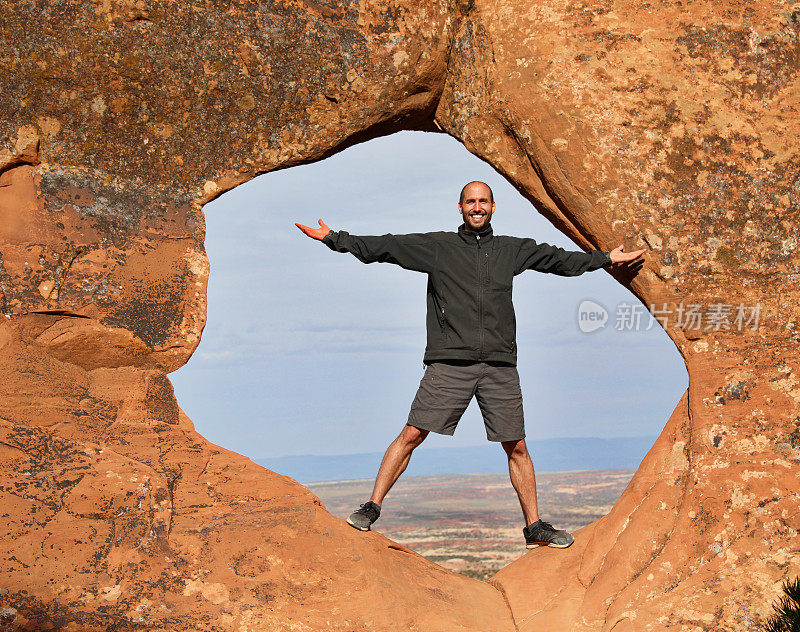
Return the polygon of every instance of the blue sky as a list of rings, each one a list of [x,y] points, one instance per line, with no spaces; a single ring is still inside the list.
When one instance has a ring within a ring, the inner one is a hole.
[[[388,264],[363,264],[348,253],[337,253],[300,233],[293,222],[314,226],[320,217],[331,227],[359,235],[455,230],[462,221],[457,209],[458,191],[468,180],[483,180],[493,188],[497,207],[492,222],[495,233],[529,237],[576,251],[580,248],[553,227],[499,175],[448,135],[405,131],[353,147],[323,161],[265,174],[206,205],[206,247],[211,264],[208,292],[208,318],[199,347],[186,365],[171,375],[178,401],[202,434],[212,442],[254,458],[302,454],[339,454],[382,451],[401,430],[424,369],[426,276]],[[637,299],[602,269],[572,279],[528,271],[514,279],[519,363],[528,438],[657,435],[688,384],[686,369],[674,345],[656,322],[645,332],[649,318],[645,315],[640,330],[615,329],[615,313]],[[484,445],[489,449],[501,449],[488,441],[474,400],[452,438],[431,434],[420,448]],[[607,326],[591,333],[581,333],[577,323],[578,305],[589,298],[610,311]]]

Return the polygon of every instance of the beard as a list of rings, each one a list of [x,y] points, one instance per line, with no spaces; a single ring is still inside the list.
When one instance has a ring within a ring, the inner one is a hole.
[[[466,228],[470,230],[481,230],[486,228],[490,224],[491,214],[487,213],[483,214],[475,220],[467,213],[462,213],[462,215]]]

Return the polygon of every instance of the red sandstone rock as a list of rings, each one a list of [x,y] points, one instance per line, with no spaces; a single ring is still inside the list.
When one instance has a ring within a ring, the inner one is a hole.
[[[0,329],[0,484],[7,530],[0,540],[0,622],[10,629],[315,630],[541,630],[604,631],[748,629],[761,623],[784,578],[797,573],[800,457],[800,384],[798,360],[798,132],[800,10],[795,4],[726,0],[685,3],[425,2],[194,4],[115,0],[102,3],[5,3],[0,69],[0,309],[9,319]],[[572,549],[532,551],[484,584],[447,572],[373,533],[359,534],[331,516],[303,486],[203,440],[180,410],[165,373],[183,365],[198,343],[206,314],[202,204],[260,173],[322,158],[353,143],[402,129],[444,130],[505,175],[557,226],[587,248],[647,247],[646,267],[634,278],[617,277],[640,299],[672,315],[664,327],[688,363],[689,389],[625,493],[609,515],[578,532]],[[678,307],[761,304],[758,328],[700,327],[675,322]]]
[[[27,316],[0,326],[0,368],[5,379],[0,387],[0,486],[6,534],[0,541],[0,555],[3,560],[2,602],[10,629],[40,630],[72,623],[79,629],[133,628],[138,623],[155,630],[284,629],[513,630],[511,615],[499,592],[487,584],[451,573],[377,533],[362,534],[327,513],[317,497],[292,479],[271,472],[200,437],[178,407],[164,371],[133,366],[90,368],[55,359],[24,332],[37,328],[14,326],[31,320]],[[102,348],[94,360],[81,353],[79,364],[93,366],[109,357]]]
[[[692,3],[688,5],[580,4],[501,2],[480,3],[458,36],[474,52],[449,65],[448,81],[436,114],[438,123],[529,193],[546,215],[580,243],[607,249],[619,243],[648,249],[645,267],[634,280],[621,279],[645,303],[670,314],[665,328],[688,363],[690,389],[625,493],[608,516],[581,531],[555,571],[548,551],[534,551],[498,573],[492,582],[505,592],[520,630],[741,630],[764,621],[785,577],[798,573],[800,510],[795,491],[800,484],[797,306],[794,279],[799,270],[797,185],[800,161],[796,132],[800,123],[798,80],[800,10],[771,3]],[[681,305],[725,316],[694,327],[676,322]],[[738,305],[761,307],[759,327],[737,327],[734,318]],[[541,573],[550,591],[533,595],[523,582],[533,572]],[[473,60],[486,67],[485,79],[476,82]]]

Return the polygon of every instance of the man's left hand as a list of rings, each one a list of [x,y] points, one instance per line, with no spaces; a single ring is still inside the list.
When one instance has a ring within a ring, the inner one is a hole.
[[[630,252],[623,252],[625,246],[621,245],[609,252],[612,264],[627,263],[634,261],[642,256],[646,250],[643,249]]]

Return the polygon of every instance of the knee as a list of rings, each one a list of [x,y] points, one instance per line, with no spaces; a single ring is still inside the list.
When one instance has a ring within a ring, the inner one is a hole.
[[[502,445],[509,458],[525,458],[528,454],[527,447],[524,438],[518,440],[502,442]]]
[[[407,424],[403,429],[400,435],[400,438],[402,442],[413,447],[415,447],[422,443],[429,433],[429,431],[412,426]]]

